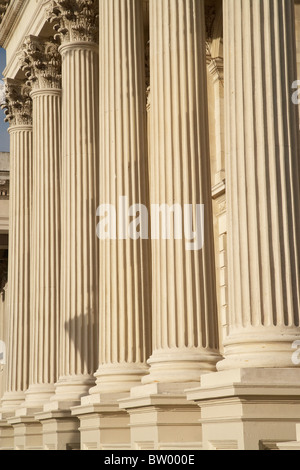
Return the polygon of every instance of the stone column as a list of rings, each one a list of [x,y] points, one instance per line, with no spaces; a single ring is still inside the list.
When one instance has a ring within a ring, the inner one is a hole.
[[[10,156],[11,160],[10,177],[10,213],[8,283],[8,313],[9,319],[7,353],[7,370],[6,391],[2,399],[1,408],[3,412],[7,408],[13,410],[26,398],[24,393],[27,389],[29,381],[29,324],[30,270],[30,233],[32,170],[32,101],[30,97],[30,88],[20,81],[7,79],[6,83],[7,93],[6,118],[10,123]]]
[[[142,377],[147,371],[146,361],[150,354],[151,324],[150,242],[147,230],[148,219],[142,221],[135,234],[130,234],[128,227],[134,219],[128,215],[129,208],[134,204],[139,211],[131,214],[135,219],[140,215],[147,215],[140,206],[148,207],[148,189],[146,119],[146,100],[144,67],[145,61],[143,31],[142,3],[138,0],[125,1],[121,0],[100,0],[100,59],[101,65],[100,88],[100,204],[111,204],[115,209],[117,217],[117,233],[105,240],[100,232],[105,214],[99,214],[101,218],[98,228],[98,235],[101,239],[100,246],[100,280],[99,284],[100,300],[100,365],[96,375],[98,384],[92,393],[128,392],[133,385],[139,385]]]
[[[31,224],[32,228],[31,245],[31,286],[30,309],[31,313],[30,332],[31,347],[30,352],[30,371],[29,388],[26,394],[25,404],[27,408],[38,408],[48,401],[50,397],[54,392],[54,385],[58,377],[57,363],[58,329],[59,316],[60,274],[60,155],[61,129],[61,61],[57,43],[53,41],[45,41],[37,37],[31,36],[26,39],[20,57],[22,65],[32,89],[31,96],[33,100],[33,134],[32,211]]]
[[[291,101],[291,86],[297,75],[296,68],[294,19],[294,2],[278,0],[251,1],[247,0],[224,0],[224,23],[226,126],[228,209],[229,335],[225,342],[225,360],[218,364],[219,370],[243,367],[293,367],[291,350],[293,342],[300,337],[299,321],[300,295],[300,173],[297,107]]]
[[[189,392],[187,397],[200,405],[204,449],[223,449],[256,450],[269,447],[271,442],[296,440],[296,425],[300,416],[300,369],[293,363],[294,341],[299,339],[299,302],[300,276],[299,269],[300,239],[300,185],[298,108],[292,103],[292,84],[296,78],[294,15],[294,0],[223,0],[224,36],[226,151],[228,237],[229,333],[224,345],[225,360],[217,364],[220,372],[202,377],[200,389]]]
[[[10,225],[9,234],[8,285],[8,299],[7,312],[8,316],[7,353],[5,392],[1,400],[0,417],[0,448],[12,449],[14,445],[13,428],[6,419],[13,415],[18,406],[24,401],[29,382],[29,331],[30,311],[29,307],[30,287],[30,233],[32,173],[32,101],[30,97],[30,88],[18,80],[6,79],[6,119],[10,124],[10,198],[9,221]]]
[[[149,360],[150,374],[143,377],[143,385],[132,389],[129,398],[120,401],[120,407],[130,414],[132,448],[143,449],[176,448],[180,445],[181,449],[201,449],[200,413],[196,406],[186,400],[185,388],[199,383],[201,374],[213,371],[219,358],[218,347],[217,310],[215,278],[208,130],[204,3],[196,0],[150,0],[150,84],[151,88],[150,123],[150,186],[152,253],[152,293],[153,353]],[[187,230],[192,218],[196,236],[193,241]],[[170,211],[162,215],[158,224],[158,207],[164,212],[167,205]],[[204,206],[204,225],[201,214],[201,206]],[[157,227],[165,223],[165,232]]]
[[[214,257],[209,155],[206,75],[204,4],[196,0],[150,0],[150,26],[151,136],[151,204],[175,206],[175,215],[187,216],[186,205],[192,205],[195,228],[197,205],[204,205],[204,224],[198,224],[198,240],[194,240],[194,249],[187,248],[190,240],[175,239],[183,225],[172,230],[170,240],[164,240],[161,233],[158,240],[152,242],[153,290],[153,354],[150,359],[150,375],[143,379],[143,383],[166,382],[198,382],[202,373],[215,370],[215,365],[218,359],[217,306],[216,301]],[[203,228],[204,242],[202,250],[200,240]]]
[[[94,383],[93,375],[98,364],[96,323],[97,313],[97,242],[96,229],[98,154],[98,82],[97,1],[75,0],[67,3],[61,0],[52,2],[48,13],[61,41],[60,51],[62,58],[62,157],[61,180],[61,294],[60,309],[61,313],[60,336],[60,375],[56,388],[55,400],[74,401],[87,394],[89,389]]]
[[[148,232],[148,176],[147,159],[145,61],[143,30],[143,3],[139,0],[100,0],[99,16],[100,20],[100,105],[100,202],[102,209],[97,212],[100,217],[97,233],[100,239],[100,254],[99,258],[100,274],[99,282],[100,304],[100,364],[96,374],[97,386],[90,390],[90,396],[82,398],[80,407],[73,409],[73,413],[80,418],[81,448],[91,448],[91,439],[98,450],[114,444],[121,448],[130,448],[129,414],[119,409],[117,400],[129,394],[131,388],[141,383],[141,379],[148,371],[147,360],[150,354],[151,334],[151,315],[150,242]],[[112,229],[110,235],[106,209],[109,203],[116,217],[116,232]],[[133,232],[129,232],[129,225],[140,216],[145,216]],[[134,205],[136,209],[129,215],[129,208]]]

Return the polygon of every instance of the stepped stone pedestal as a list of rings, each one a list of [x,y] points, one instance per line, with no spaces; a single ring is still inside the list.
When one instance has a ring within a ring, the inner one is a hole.
[[[250,368],[230,370],[201,377],[201,387],[193,390],[187,390],[187,398],[198,404],[201,410],[202,440],[204,450],[271,450],[276,449],[276,444],[281,441],[296,439],[296,425],[299,421],[300,411],[300,370],[288,369],[255,369]]]

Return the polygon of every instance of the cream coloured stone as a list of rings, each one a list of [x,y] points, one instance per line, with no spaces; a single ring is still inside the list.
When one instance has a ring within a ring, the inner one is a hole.
[[[0,449],[83,449],[120,450],[281,449],[298,447],[299,401],[299,327],[299,156],[297,106],[292,103],[292,83],[296,78],[293,0],[283,0],[80,0],[0,0],[0,44],[7,49],[6,80],[10,85],[8,117],[11,122],[12,178],[10,224],[10,257],[8,295],[0,311],[0,337],[3,330],[1,313],[6,311],[7,364],[5,370],[5,393],[1,404]],[[190,253],[180,240],[152,240],[150,261],[148,240],[96,240],[97,208],[100,202],[118,204],[119,196],[126,196],[131,203],[205,204],[205,242],[202,250]],[[55,125],[62,118],[62,139],[54,152]],[[62,113],[58,110],[60,72],[55,69],[62,58]],[[58,162],[62,165],[50,174],[36,163]],[[30,117],[29,85],[33,87],[34,114],[33,133]],[[49,206],[57,215],[55,224],[48,216]],[[224,349],[225,359],[212,372]],[[53,56],[52,42],[61,47]],[[28,55],[34,57],[34,66],[28,62]]]

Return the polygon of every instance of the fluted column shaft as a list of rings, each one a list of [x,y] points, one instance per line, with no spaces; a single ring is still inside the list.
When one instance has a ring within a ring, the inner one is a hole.
[[[293,105],[290,94],[291,86],[296,77],[294,14],[294,0],[224,0],[225,97],[226,109],[226,147],[228,202],[228,237],[229,307],[230,317],[229,336],[225,343],[225,360],[218,367],[222,369],[236,367],[292,367],[291,348],[293,341],[299,337],[300,283],[299,261],[300,249],[300,175],[297,107]]]
[[[54,392],[54,385],[58,378],[58,369],[57,365],[58,357],[57,349],[58,345],[58,334],[60,281],[60,153],[61,131],[61,90],[48,88],[49,89],[38,89],[31,93],[33,101],[33,182],[32,208],[31,267],[31,296],[30,300],[31,314],[30,386],[25,398],[28,403],[40,404],[47,400]]]
[[[56,392],[61,398],[76,399],[85,394],[94,382],[92,375],[96,371],[98,360],[95,318],[97,314],[97,247],[96,224],[97,197],[98,119],[97,113],[98,93],[98,46],[91,42],[65,42],[60,49],[62,57],[62,87],[63,91],[62,110],[62,168],[61,191],[61,299],[60,352],[60,376]]]
[[[13,408],[20,404],[25,398],[25,393],[29,383],[29,345],[30,293],[30,248],[31,204],[32,162],[32,124],[15,124],[10,127],[10,198],[9,221],[10,225],[9,234],[8,286],[8,318],[7,370],[6,391],[2,399],[2,408]]]
[[[202,249],[200,244],[192,250],[187,249],[186,239],[175,239],[178,227],[172,231],[170,239],[166,240],[160,237],[152,242],[153,292],[153,354],[149,361],[151,365],[150,374],[143,382],[184,382],[199,381],[200,373],[213,370],[218,357],[217,310],[216,298],[210,177],[209,156],[205,43],[204,2],[196,0],[150,0],[150,66],[151,100],[150,116],[151,122],[150,138],[151,156],[151,204],[178,205],[184,213],[185,205],[191,205],[195,228],[197,205],[204,205],[204,223],[200,231],[204,230],[204,244]]]
[[[100,20],[100,37],[99,41],[101,70],[100,83],[100,204],[110,204],[115,208],[118,218],[125,221],[125,232],[122,223],[118,223],[117,239],[100,240],[100,366],[97,373],[97,387],[91,392],[125,392],[130,390],[131,386],[140,384],[141,376],[145,374],[148,368],[146,362],[150,354],[151,328],[150,240],[139,237],[134,241],[128,232],[128,226],[131,219],[128,215],[129,206],[142,204],[148,208],[146,113],[145,74],[144,69],[145,54],[144,50],[142,4],[139,0],[100,0],[99,16]],[[144,227],[140,227],[141,233]]]

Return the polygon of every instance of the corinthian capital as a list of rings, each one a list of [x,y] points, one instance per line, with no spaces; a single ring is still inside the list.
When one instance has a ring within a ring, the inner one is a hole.
[[[80,41],[89,42],[97,42],[98,38],[98,0],[52,0],[46,11],[47,19],[54,24],[54,28],[62,43],[69,42],[76,42]]]
[[[5,103],[1,106],[5,111],[6,117],[5,122],[9,122],[11,126],[18,125],[32,125],[32,101],[30,96],[31,88],[22,81],[10,79],[6,79],[6,99]]]
[[[50,39],[46,41],[34,36],[28,36],[23,45],[22,50],[19,55],[19,59],[22,67],[28,80],[27,84],[32,86],[32,90],[44,88],[61,88],[61,57],[58,51],[59,44],[58,40]]]

